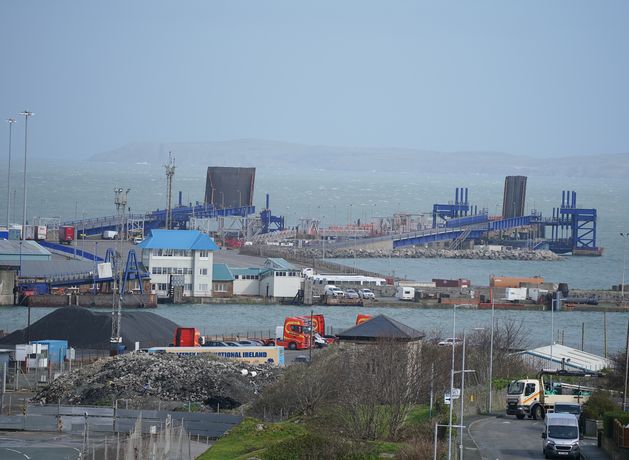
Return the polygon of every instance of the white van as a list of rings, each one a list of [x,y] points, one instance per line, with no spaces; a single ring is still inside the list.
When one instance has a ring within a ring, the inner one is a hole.
[[[414,300],[415,293],[415,289],[412,287],[398,286],[396,292],[396,298],[399,300]]]
[[[570,457],[576,459],[580,459],[579,430],[578,420],[575,415],[567,413],[547,413],[545,419],[545,424],[542,436],[543,440],[542,445],[545,459],[561,457]]]

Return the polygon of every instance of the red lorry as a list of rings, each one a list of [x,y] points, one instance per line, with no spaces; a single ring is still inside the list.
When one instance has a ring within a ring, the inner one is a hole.
[[[175,331],[173,346],[178,347],[194,347],[203,345],[204,339],[201,335],[198,329],[191,327],[178,327]]]
[[[73,226],[60,226],[58,231],[59,233],[59,242],[63,244],[70,244],[74,239],[75,231],[75,227]]]

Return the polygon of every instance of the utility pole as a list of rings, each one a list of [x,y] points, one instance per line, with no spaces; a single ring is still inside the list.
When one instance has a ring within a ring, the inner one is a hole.
[[[171,229],[172,221],[172,185],[173,177],[175,173],[175,159],[171,152],[169,152],[169,159],[168,164],[164,165],[166,173],[167,183],[167,201],[166,216],[165,229],[167,230]]]
[[[9,125],[9,134],[8,157],[8,169],[7,192],[7,216],[6,220],[7,232],[9,228],[10,218],[11,198],[10,200],[11,192],[11,185],[10,187],[11,179],[11,165],[12,143],[12,125],[16,122],[15,119],[9,118],[6,120]]]
[[[115,252],[114,261],[113,286],[112,313],[112,329],[110,343],[110,355],[113,356],[117,355],[119,351],[119,346],[122,342],[121,329],[121,307],[123,292],[121,292],[121,269],[122,259],[121,255],[122,245],[122,240],[125,224],[125,216],[127,205],[127,195],[131,189],[114,188],[115,198],[114,202],[117,210],[118,226],[118,247]]]

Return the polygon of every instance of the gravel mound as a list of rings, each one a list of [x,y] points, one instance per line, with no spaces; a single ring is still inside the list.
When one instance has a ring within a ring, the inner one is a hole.
[[[68,307],[58,309],[30,325],[30,340],[38,340],[55,339],[68,340],[70,347],[82,349],[106,349],[110,347],[111,329],[111,312],[96,312],[80,307]],[[177,325],[173,322],[156,314],[150,312],[122,311],[121,328],[123,342],[129,349],[133,349],[135,342],[139,341],[141,347],[166,346],[172,342]],[[26,328],[14,332],[0,339],[0,345],[12,345],[26,343]]]
[[[116,399],[129,399],[136,406],[144,400],[180,401],[203,402],[208,406],[215,408],[219,403],[221,409],[234,408],[251,401],[262,387],[277,380],[279,370],[271,365],[251,365],[220,359],[208,354],[188,356],[180,356],[173,354],[150,354],[142,352],[134,352],[110,358],[103,359],[59,377],[33,398],[44,403],[56,403],[82,405],[105,403],[109,405]]]

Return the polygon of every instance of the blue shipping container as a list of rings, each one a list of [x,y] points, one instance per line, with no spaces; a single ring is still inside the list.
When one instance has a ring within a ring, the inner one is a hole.
[[[67,355],[68,344],[67,340],[54,340],[51,339],[47,340],[32,341],[33,344],[41,344],[48,345],[48,358],[50,362],[57,363],[64,361]]]

